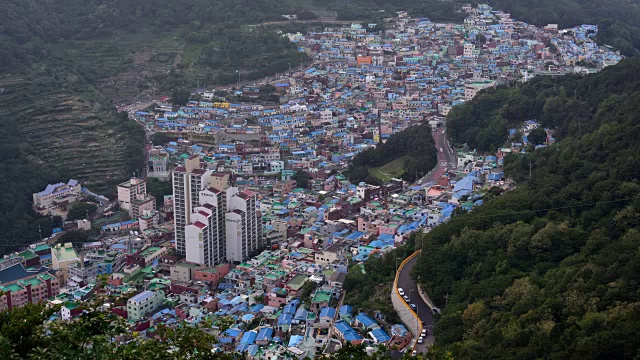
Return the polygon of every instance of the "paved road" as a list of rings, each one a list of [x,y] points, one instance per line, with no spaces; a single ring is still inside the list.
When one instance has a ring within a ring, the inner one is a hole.
[[[433,133],[434,141],[437,152],[437,156],[438,162],[436,167],[428,174],[420,179],[413,185],[422,188],[430,186],[438,180],[441,176],[445,174],[448,169],[454,169],[457,165],[457,161],[454,153],[447,140],[446,129],[443,127],[437,129],[437,131]]]
[[[407,262],[402,269],[398,277],[398,287],[404,290],[405,295],[409,296],[411,302],[417,306],[417,313],[427,330],[427,337],[423,344],[418,344],[417,351],[419,352],[426,352],[427,344],[433,344],[435,340],[433,331],[434,327],[434,318],[431,312],[431,308],[423,301],[418,292],[416,283],[409,275],[412,268],[420,257],[420,254]]]

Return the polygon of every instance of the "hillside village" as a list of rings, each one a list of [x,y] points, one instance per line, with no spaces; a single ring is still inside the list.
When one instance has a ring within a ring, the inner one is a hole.
[[[598,28],[590,24],[564,30],[552,24],[542,29],[511,19],[510,15],[481,5],[463,7],[468,15],[463,24],[441,24],[400,14],[379,24],[356,24],[302,34],[283,34],[313,58],[314,64],[300,73],[292,72],[274,82],[221,90],[197,89],[185,105],[172,104],[166,97],[144,111],[130,111],[130,118],[142,124],[150,135],[166,134],[169,141],[148,146],[147,177],[172,181],[173,192],[158,200],[148,192],[148,179],[136,175],[117,186],[117,200],[106,201],[74,181],[50,185],[34,195],[34,207],[43,214],[65,217],[73,203],[100,199],[97,216],[67,222],[64,231],[92,229],[97,238],[83,243],[55,243],[56,236],[0,260],[0,311],[43,301],[62,308],[49,321],[71,321],[88,310],[81,304],[101,300],[99,309],[120,316],[138,337],[157,338],[159,327],[195,326],[217,336],[217,351],[244,353],[247,358],[302,358],[337,352],[346,342],[409,351],[427,334],[406,323],[392,321],[380,311],[345,303],[344,281],[350,268],[403,246],[417,233],[426,232],[453,217],[457,211],[472,211],[487,198],[518,186],[503,175],[504,157],[555,143],[553,129],[543,129],[547,137],[533,144],[529,136],[541,126],[533,119],[522,119],[522,126],[509,130],[510,141],[491,153],[478,153],[468,148],[452,149],[447,138],[438,149],[438,168],[409,182],[402,179],[402,170],[379,167],[377,184],[352,183],[345,174],[350,160],[358,153],[373,147],[412,125],[430,124],[434,137],[446,136],[445,117],[453,107],[472,99],[485,88],[527,81],[533,77],[595,72],[622,60],[620,54],[594,43]],[[276,94],[279,104],[262,103],[256,99],[263,93]],[[225,223],[227,232],[214,234]]]

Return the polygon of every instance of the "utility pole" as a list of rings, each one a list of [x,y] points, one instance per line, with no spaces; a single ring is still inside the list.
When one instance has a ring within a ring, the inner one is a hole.
[[[530,172],[529,177],[531,180],[532,176],[532,164],[533,163],[529,162],[529,168]]]

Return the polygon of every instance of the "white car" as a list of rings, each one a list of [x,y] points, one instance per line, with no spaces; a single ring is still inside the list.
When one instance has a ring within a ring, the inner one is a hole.
[[[417,344],[422,344],[423,342],[423,337],[420,337],[417,342],[419,343]]]
[[[415,357],[416,355],[417,357],[417,352],[418,351],[414,350],[413,351],[411,354],[411,356]]]
[[[404,296],[405,294],[403,289],[402,288],[398,288],[398,294],[399,292],[400,296]]]
[[[418,307],[414,304],[410,304],[410,307],[414,310],[418,309],[416,308]]]
[[[440,150],[438,151],[443,152],[443,149],[441,148],[438,149]]]
[[[421,333],[421,337],[422,337],[426,336],[427,332],[427,330],[423,328]]]
[[[409,297],[405,295],[404,294],[403,298],[408,304],[409,301]]]

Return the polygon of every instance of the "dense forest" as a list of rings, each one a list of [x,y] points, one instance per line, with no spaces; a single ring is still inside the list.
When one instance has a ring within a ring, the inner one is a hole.
[[[405,157],[402,178],[408,181],[415,181],[420,174],[425,174],[432,170],[437,164],[437,151],[433,140],[431,128],[427,123],[411,127],[390,136],[387,141],[373,148],[368,149],[359,153],[353,158],[347,171],[348,178],[352,182],[357,183],[362,181],[366,181],[370,183],[378,183],[377,179],[369,175],[369,169],[381,166],[398,158]]]
[[[508,129],[521,125],[526,120],[535,119],[544,127],[554,129],[556,138],[562,138],[570,134],[584,134],[597,129],[600,123],[594,120],[603,107],[621,97],[625,98],[639,90],[636,82],[632,82],[638,75],[620,70],[605,72],[599,75],[585,78],[577,75],[558,77],[537,76],[524,86],[509,88],[501,86],[483,91],[472,101],[453,108],[448,117],[447,126],[456,144],[466,144],[471,148],[481,151],[494,151],[507,141]],[[631,58],[615,69],[626,69],[633,66],[637,59]],[[637,76],[628,78],[629,75]]]
[[[640,59],[628,58],[616,66],[583,78],[543,79],[524,86],[519,90],[522,94],[538,94],[532,101],[552,105],[556,112],[547,112],[544,120],[549,126],[558,127],[563,136],[557,144],[522,155],[506,157],[505,173],[517,182],[516,189],[490,199],[471,213],[459,215],[425,235],[424,255],[413,269],[413,276],[420,276],[429,294],[444,309],[435,329],[437,344],[461,359],[632,359],[640,356],[640,298],[637,281],[640,274],[640,183],[640,114]],[[504,95],[498,90],[483,100],[472,100],[470,107],[484,100],[488,111],[499,112],[504,103]],[[541,106],[533,106],[522,110],[522,118],[533,117]],[[530,163],[533,170],[529,178]]]

